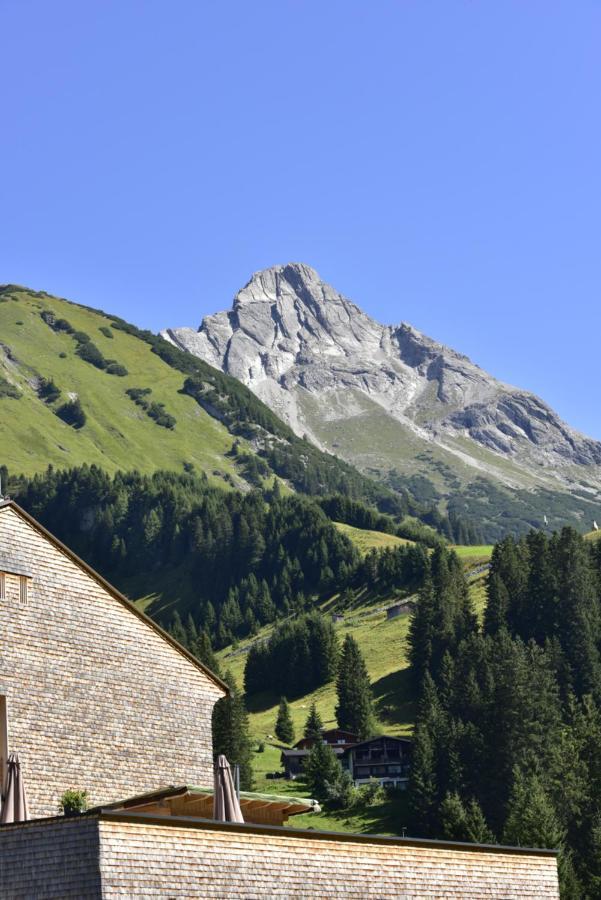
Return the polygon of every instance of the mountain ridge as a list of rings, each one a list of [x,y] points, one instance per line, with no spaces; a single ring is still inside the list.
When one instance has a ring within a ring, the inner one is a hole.
[[[366,477],[348,464],[301,439],[245,386],[199,359],[181,351],[152,332],[139,329],[118,316],[15,284],[0,285],[0,464],[12,475],[35,475],[49,468],[71,469],[87,462],[110,473],[135,469],[147,474],[159,470],[204,473],[211,484],[242,490],[272,486],[278,478],[282,489],[315,496],[339,493],[401,518],[408,515],[428,519],[428,524],[440,529],[444,522],[430,503],[418,504],[406,491],[399,493]],[[427,532],[433,540],[435,531],[418,523],[407,522],[408,532]]]
[[[536,395],[496,379],[464,355],[420,333],[409,324],[382,325],[320,278],[315,270],[303,263],[293,263],[258,271],[236,295],[231,309],[206,316],[198,329],[171,328],[161,332],[166,339],[243,382],[299,434],[306,434],[312,442],[386,481],[396,471],[402,476],[431,476],[442,497],[450,494],[454,475],[464,484],[482,476],[510,490],[544,489],[577,493],[598,504],[601,500],[601,443],[576,432]],[[402,452],[390,452],[379,438],[377,423],[391,443],[407,444]],[[372,446],[359,446],[358,430],[369,426]],[[435,454],[431,465],[415,465],[416,455]]]

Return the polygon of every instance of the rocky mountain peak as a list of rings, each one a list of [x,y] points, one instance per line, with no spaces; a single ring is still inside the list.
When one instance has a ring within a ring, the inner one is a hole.
[[[199,329],[177,328],[163,332],[167,339],[244,382],[299,434],[306,434],[321,447],[331,449],[365,469],[384,468],[394,456],[394,450],[381,451],[382,443],[397,440],[405,446],[423,444],[430,455],[433,445],[443,451],[445,460],[460,460],[461,466],[491,473],[506,483],[532,483],[532,477],[565,479],[570,465],[601,465],[601,444],[573,432],[542,400],[498,381],[462,355],[424,335],[407,323],[393,326],[378,323],[322,279],[313,268],[303,263],[290,263],[258,271],[236,295],[231,310],[204,317]],[[360,430],[379,417],[368,451],[357,452]],[[394,428],[401,428],[403,440],[391,438]],[[352,422],[359,431],[350,433],[347,426]],[[333,436],[346,434],[342,442]],[[407,460],[399,459],[401,469]]]

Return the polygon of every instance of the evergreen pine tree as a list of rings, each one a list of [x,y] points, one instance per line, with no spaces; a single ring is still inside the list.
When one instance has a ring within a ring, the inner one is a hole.
[[[408,638],[408,655],[414,688],[419,691],[426,673],[429,669],[432,655],[432,647],[434,636],[434,595],[431,577],[427,575],[418,594],[418,598],[413,607],[409,625]]]
[[[560,848],[565,838],[565,830],[560,823],[555,809],[543,787],[539,776],[534,773],[528,775],[516,769],[514,773],[514,782],[510,797],[507,817],[503,834],[504,843],[517,846],[548,848]]]
[[[472,798],[468,803],[466,809],[466,840],[477,843],[494,843],[494,836],[487,824],[484,815],[480,806],[476,799]]]
[[[342,768],[331,746],[319,739],[313,746],[304,764],[304,777],[310,792],[320,798],[326,797],[327,792],[327,786],[335,784],[342,774]]]
[[[336,709],[336,718],[340,728],[357,734],[360,739],[366,739],[372,733],[374,717],[373,698],[369,677],[366,665],[357,643],[351,635],[347,635],[344,641],[340,658],[336,685],[338,702]]]
[[[214,707],[212,720],[213,742],[213,752],[215,757],[220,754],[224,754],[231,766],[238,765],[240,769],[240,787],[244,790],[252,790],[252,745],[249,737],[248,718],[246,710],[232,674],[228,670],[223,679],[230,688],[230,695],[219,699]]]
[[[185,627],[184,627],[179,613],[177,610],[174,614],[170,631],[173,638],[184,647],[188,649],[188,639]]]
[[[205,630],[201,630],[190,648],[191,652],[205,665],[215,674],[219,675],[219,663],[213,651],[211,641],[209,636]]]
[[[275,734],[279,740],[286,744],[293,744],[295,733],[288,703],[286,698],[282,697],[280,700],[275,728]]]
[[[321,735],[323,730],[323,723],[316,706],[315,702],[312,702],[309,713],[304,728],[304,737],[307,738],[321,739]]]
[[[509,606],[509,597],[507,589],[503,581],[497,573],[494,572],[489,576],[487,590],[487,601],[484,616],[484,629],[487,634],[495,634],[501,627],[507,627],[507,614]]]
[[[467,817],[465,808],[459,794],[455,793],[447,793],[440,807],[439,816],[442,834],[443,838],[450,840],[462,841],[466,840],[467,825],[466,823]]]
[[[435,828],[437,807],[439,796],[439,783],[437,771],[438,739],[439,726],[442,713],[435,686],[430,674],[426,673],[414,736],[409,785],[409,806],[413,828],[418,835],[431,836]]]

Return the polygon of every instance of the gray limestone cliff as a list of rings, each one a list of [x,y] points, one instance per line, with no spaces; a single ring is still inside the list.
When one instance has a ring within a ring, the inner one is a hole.
[[[323,280],[307,265],[294,263],[258,271],[234,299],[232,309],[205,317],[199,329],[175,328],[162,332],[165,338],[246,384],[299,434],[361,466],[366,471],[416,473],[415,457],[425,453],[439,468],[456,464],[464,474],[470,470],[491,475],[508,485],[527,487],[552,480],[567,485],[579,482],[578,467],[587,467],[584,490],[596,495],[600,488],[601,444],[574,431],[538,397],[498,381],[462,355],[430,339],[406,323],[395,326],[379,324]]]

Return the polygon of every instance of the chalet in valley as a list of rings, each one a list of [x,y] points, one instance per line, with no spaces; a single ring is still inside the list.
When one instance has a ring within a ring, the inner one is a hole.
[[[281,762],[284,769],[284,774],[287,779],[293,779],[302,774],[303,765],[315,742],[316,738],[308,737],[303,737],[291,748],[284,749],[281,754]],[[330,745],[344,767],[346,759],[345,753],[348,749],[358,742],[358,735],[336,728],[322,731],[321,738],[323,742]]]
[[[556,853],[551,851],[300,830],[285,824],[293,815],[312,809],[310,800],[242,793],[239,800],[245,823],[213,819],[213,765],[211,721],[212,708],[228,687],[15,503],[0,500],[0,761],[5,774],[9,753],[18,753],[29,804],[29,818],[0,826],[0,898],[55,898],[178,897],[194,898],[303,897],[421,897],[433,894],[448,897],[558,898]],[[385,737],[378,742],[354,742],[348,759],[358,774],[376,768],[396,750]],[[59,798],[69,788],[87,789],[94,808],[72,818],[57,814]],[[405,765],[403,747],[393,765]]]
[[[360,785],[376,780],[387,789],[405,790],[408,783],[411,759],[412,741],[408,739],[389,736],[376,736],[360,742],[357,735],[338,729],[322,731],[322,740],[330,746],[340,761],[342,766],[349,772],[355,784]],[[294,779],[302,774],[303,766],[315,742],[316,738],[303,738],[296,743],[293,748],[282,750],[281,759],[286,779]]]

